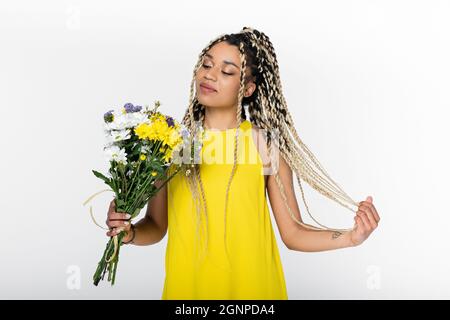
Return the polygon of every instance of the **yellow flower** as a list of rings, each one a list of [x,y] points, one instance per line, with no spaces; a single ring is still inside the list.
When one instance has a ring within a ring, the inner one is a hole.
[[[155,120],[151,123],[150,128],[149,135],[148,137],[150,140],[165,141],[167,135],[169,131],[169,128],[165,120],[164,120],[160,118],[155,118]]]
[[[176,122],[173,127],[169,127],[169,126],[164,115],[160,113],[155,113],[150,116],[150,124],[146,123],[142,123],[135,128],[135,132],[137,136],[141,139],[147,139],[157,141],[161,141],[163,147],[167,145],[171,150],[176,146],[183,141],[180,132],[180,125]],[[160,150],[162,152],[164,151]]]
[[[170,148],[174,148],[178,143],[180,143],[182,139],[180,134],[178,130],[173,128],[170,131],[166,140],[166,144],[169,145]]]
[[[134,130],[139,139],[145,139],[149,137],[151,131],[151,127],[146,123],[142,123],[138,125]]]
[[[167,149],[163,158],[165,162],[169,162],[172,156],[173,151],[171,150],[173,149]]]
[[[156,176],[157,174],[157,172],[156,171],[152,171],[151,174],[152,176]]]
[[[146,159],[146,155],[145,154],[141,154],[140,156],[140,160],[144,161]]]
[[[165,116],[162,114],[158,112],[155,113],[151,115],[151,119],[152,123],[154,121],[162,121],[164,120],[165,122]]]

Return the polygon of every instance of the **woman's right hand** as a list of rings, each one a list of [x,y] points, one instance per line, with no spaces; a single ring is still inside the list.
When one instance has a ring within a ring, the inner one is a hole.
[[[128,236],[130,234],[131,224],[130,219],[131,215],[126,213],[120,212],[115,211],[116,207],[115,206],[115,199],[113,199],[110,204],[107,216],[106,224],[110,229],[106,234],[109,238],[118,234],[122,231],[126,231]]]

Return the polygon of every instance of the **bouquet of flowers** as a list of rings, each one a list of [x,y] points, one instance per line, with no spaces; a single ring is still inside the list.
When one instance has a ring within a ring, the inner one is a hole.
[[[115,194],[116,211],[130,214],[132,219],[136,217],[151,197],[155,195],[173,176],[187,166],[183,164],[192,162],[191,152],[183,152],[187,146],[191,146],[190,151],[194,151],[193,145],[201,146],[200,140],[192,141],[188,130],[172,118],[157,111],[161,103],[156,100],[154,109],[144,108],[128,103],[119,111],[111,110],[104,114],[106,141],[104,150],[109,158],[110,166],[106,175],[92,169],[95,176],[103,180],[112,190]],[[126,232],[122,232],[110,238],[93,278],[96,287],[108,270],[108,280],[114,285],[121,244]],[[163,182],[158,189],[155,184],[156,179]],[[185,160],[188,154],[188,161],[180,161],[182,156]]]

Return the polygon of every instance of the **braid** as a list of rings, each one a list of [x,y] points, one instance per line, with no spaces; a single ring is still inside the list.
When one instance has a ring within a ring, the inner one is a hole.
[[[242,41],[239,45],[241,63],[240,76],[240,87],[238,96],[237,113],[237,125],[235,137],[234,150],[234,160],[232,169],[229,180],[227,185],[225,198],[224,219],[224,241],[225,249],[227,256],[229,262],[231,263],[228,252],[226,244],[226,218],[228,199],[229,191],[232,179],[235,173],[237,165],[238,152],[239,132],[240,132],[239,128],[242,120],[241,115],[241,111],[245,109],[242,106],[242,102],[244,94],[245,80],[246,60],[244,48],[244,44]]]

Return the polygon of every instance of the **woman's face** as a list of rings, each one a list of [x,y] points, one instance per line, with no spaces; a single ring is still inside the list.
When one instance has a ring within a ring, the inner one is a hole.
[[[222,41],[216,44],[207,51],[204,57],[203,62],[196,74],[195,81],[198,102],[207,107],[233,107],[237,106],[240,83],[240,58],[239,49],[235,46]],[[256,87],[253,81],[247,83],[244,95],[246,97],[252,94]],[[201,86],[207,85],[215,90],[207,90]],[[250,74],[250,70],[247,66],[246,71],[247,78]]]

